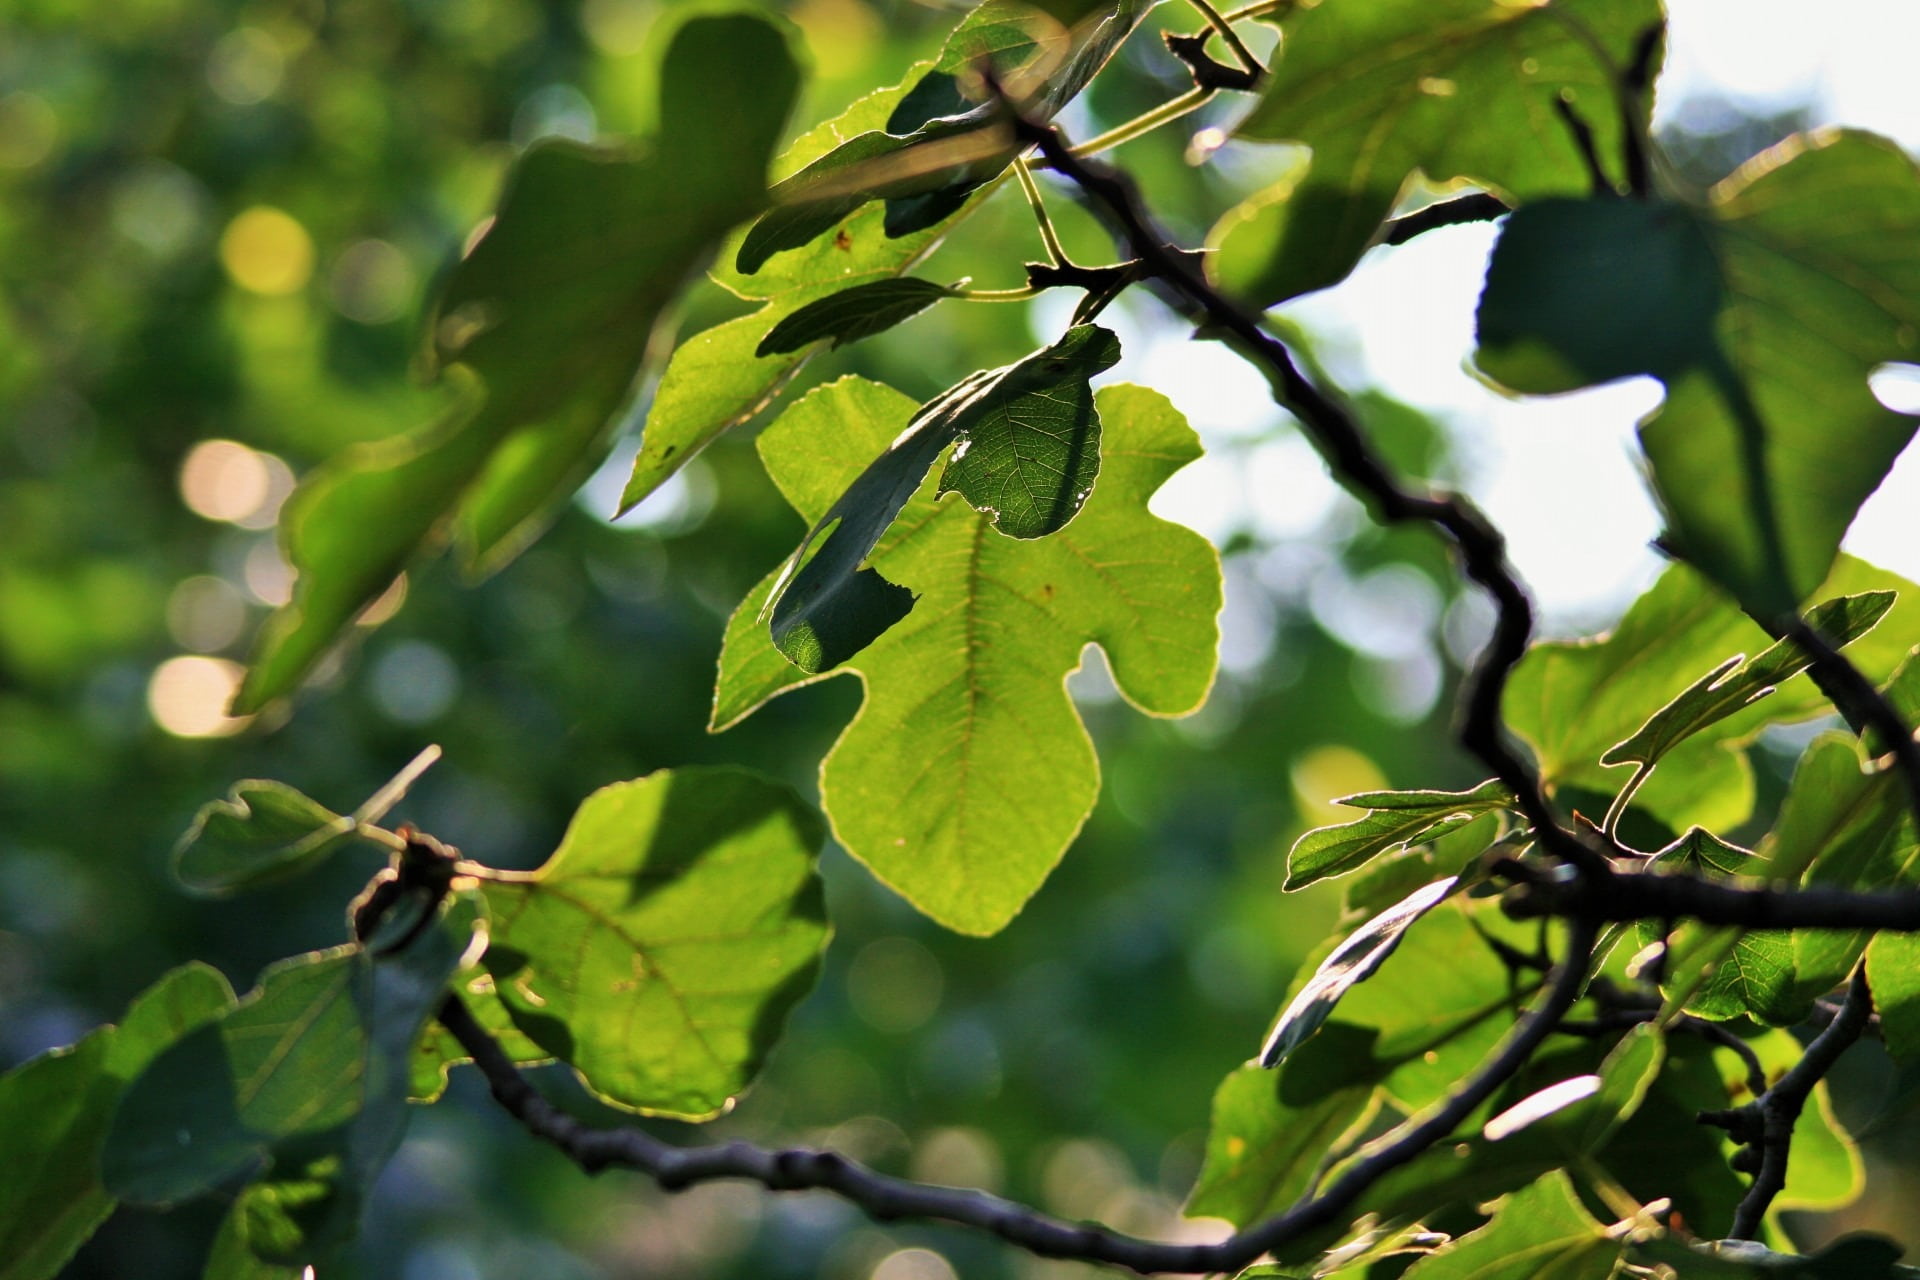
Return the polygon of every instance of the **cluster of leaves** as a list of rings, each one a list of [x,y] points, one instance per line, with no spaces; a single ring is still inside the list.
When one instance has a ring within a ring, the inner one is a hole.
[[[275,782],[247,782],[204,813],[181,849],[181,879],[217,893],[304,871],[358,841],[392,858],[353,913],[351,942],[272,965],[244,998],[204,967],[169,974],[112,1027],[0,1079],[0,1131],[29,1156],[27,1190],[0,1213],[7,1276],[50,1275],[117,1201],[159,1205],[238,1184],[212,1274],[294,1275],[351,1236],[368,1185],[461,1054],[433,1015],[456,998],[522,1063],[562,1061],[611,1106],[696,1121],[720,1114],[746,1085],[815,974],[829,934],[813,862],[826,832],[928,918],[970,935],[1000,931],[1048,877],[1095,805],[1099,764],[1063,682],[1096,643],[1129,703],[1167,717],[1198,708],[1213,682],[1222,578],[1215,550],[1147,505],[1200,444],[1174,407],[1150,388],[1091,385],[1120,355],[1094,316],[1139,264],[1089,274],[1065,261],[1050,233],[1041,283],[1080,283],[1089,297],[1057,342],[918,403],[884,384],[846,377],[795,400],[758,438],[764,467],[809,531],[733,612],[721,652],[711,723],[723,729],[788,689],[853,671],[867,699],[821,766],[821,808],[739,769],[668,770],[595,792],[541,870],[519,875],[463,860],[428,837],[373,826],[394,794],[343,817]],[[1206,272],[1254,312],[1342,278],[1411,198],[1471,185],[1511,207],[1479,303],[1477,367],[1516,393],[1549,394],[1648,373],[1668,394],[1641,434],[1675,564],[1603,641],[1534,646],[1512,671],[1502,710],[1556,801],[1604,812],[1601,834],[1666,872],[1867,890],[1913,883],[1917,836],[1899,784],[1838,732],[1813,739],[1775,813],[1758,805],[1750,752],[1764,730],[1827,713],[1800,648],[1775,638],[1801,613],[1911,720],[1920,710],[1920,589],[1838,554],[1840,536],[1915,429],[1871,397],[1867,375],[1920,349],[1920,171],[1890,143],[1849,132],[1796,138],[1696,202],[1654,191],[1645,132],[1662,22],[1655,0],[1378,4],[1256,5],[1282,43],[1236,136],[1302,146],[1295,170],[1220,218]],[[306,483],[282,517],[296,594],[262,631],[240,708],[286,699],[398,573],[447,541],[481,574],[512,560],[600,461],[696,263],[757,309],[680,342],[660,373],[623,505],[638,503],[719,435],[758,416],[810,356],[974,294],[904,274],[1022,163],[1021,128],[1043,127],[1087,87],[1146,15],[1138,0],[988,0],[960,21],[938,57],[775,154],[799,80],[781,29],[749,14],[687,19],[665,51],[656,136],[636,149],[542,142],[520,158],[493,221],[450,274],[427,334],[457,403],[437,425],[345,456]],[[1608,934],[1572,1019],[1452,1136],[1366,1188],[1355,1215],[1287,1242],[1262,1274],[1465,1274],[1896,1275],[1887,1244],[1864,1238],[1800,1259],[1754,1245],[1696,1246],[1743,1198],[1730,1139],[1693,1118],[1754,1100],[1799,1054],[1790,1027],[1864,963],[1890,1052],[1920,1057],[1920,956],[1907,938],[1856,931],[1749,932],[1649,922]],[[1190,1211],[1250,1227],[1333,1182],[1455,1089],[1547,980],[1563,931],[1510,921],[1488,890],[1502,865],[1543,859],[1507,781],[1461,791],[1372,792],[1347,799],[1363,817],[1301,837],[1287,862],[1287,888],[1347,875],[1342,926],[1300,980],[1258,1058],[1222,1083]],[[1816,1090],[1778,1207],[1838,1205],[1857,1190],[1859,1162]]]

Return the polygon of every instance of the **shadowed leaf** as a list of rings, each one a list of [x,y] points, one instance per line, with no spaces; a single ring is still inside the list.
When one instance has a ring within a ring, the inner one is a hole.
[[[1665,546],[1719,583],[1759,617],[1782,618],[1830,573],[1842,534],[1915,432],[1915,419],[1882,406],[1868,387],[1868,377],[1882,362],[1914,360],[1920,346],[1920,172],[1899,147],[1869,134],[1833,131],[1790,139],[1717,186],[1701,209],[1663,201],[1542,201],[1511,216],[1495,249],[1478,313],[1477,367],[1514,391],[1548,395],[1643,373],[1665,383],[1666,402],[1640,425],[1653,488],[1666,517]]]
[[[1555,102],[1563,93],[1594,132],[1596,152],[1613,168],[1624,151],[1616,69],[1630,64],[1641,35],[1663,20],[1658,0],[1559,0],[1535,5],[1482,0],[1332,0],[1282,7],[1271,20],[1284,35],[1259,102],[1234,131],[1237,139],[1303,143],[1312,149],[1311,159],[1280,183],[1229,212],[1208,238],[1218,250],[1209,266],[1227,286],[1264,308],[1345,277],[1418,175],[1431,187],[1474,183],[1512,202],[1588,192],[1590,174],[1572,133],[1558,117]],[[1647,128],[1649,95],[1632,110],[1635,129]]]
[[[646,149],[588,146],[557,139],[536,144],[516,164],[489,229],[454,269],[429,323],[431,357],[460,367],[458,404],[436,426],[347,452],[309,478],[287,506],[280,526],[288,558],[297,571],[294,596],[262,629],[235,708],[249,712],[292,690],[360,612],[417,556],[454,537],[470,569],[487,573],[511,559],[541,531],[552,510],[605,456],[614,419],[655,339],[656,322],[688,277],[738,222],[765,207],[767,165],[797,87],[797,71],[780,30],[758,16],[695,16],[678,27],[662,65],[660,131]]]

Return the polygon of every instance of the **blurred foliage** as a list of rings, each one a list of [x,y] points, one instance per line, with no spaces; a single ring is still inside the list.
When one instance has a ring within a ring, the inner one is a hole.
[[[483,584],[462,586],[444,566],[409,578],[405,610],[335,664],[286,725],[169,722],[168,690],[223,679],[287,584],[270,525],[289,481],[338,449],[425,422],[443,401],[410,379],[425,300],[493,201],[508,159],[534,138],[644,130],[658,0],[249,0],[11,0],[0,29],[0,1068],[81,1037],[172,964],[200,957],[243,990],[268,960],[343,939],[345,903],[375,864],[363,854],[236,906],[188,899],[167,878],[168,851],[199,805],[240,777],[278,777],[344,812],[431,740],[449,748],[399,814],[497,866],[536,864],[589,790],[672,764],[749,763],[811,789],[816,764],[860,697],[849,680],[794,692],[718,738],[704,731],[726,612],[802,533],[741,431],[721,441],[632,517],[610,524],[631,439],[538,548]],[[1320,519],[1230,530],[1222,679],[1192,719],[1153,721],[1123,707],[1098,663],[1072,683],[1099,748],[1105,786],[1076,849],[1007,931],[988,942],[942,933],[836,851],[825,862],[834,937],[823,978],[739,1110],[701,1133],[824,1141],[892,1171],[999,1187],[1062,1214],[1166,1233],[1200,1164],[1209,1100],[1222,1074],[1254,1052],[1291,974],[1336,914],[1333,888],[1280,898],[1285,851],[1337,795],[1389,786],[1467,786],[1479,780],[1446,736],[1445,698],[1482,623],[1430,538],[1375,529],[1340,499]],[[481,1106],[474,1080],[456,1072],[452,1105],[422,1112],[373,1199],[356,1263],[364,1277],[865,1276],[897,1249],[936,1248],[961,1276],[1064,1276],[1072,1271],[937,1228],[872,1226],[839,1202],[713,1185],[669,1199],[629,1176],[591,1181]],[[779,7],[802,30],[815,70],[795,127],[820,119],[937,49],[954,13],[908,0],[805,0]],[[800,386],[857,371],[923,399],[978,367],[1024,356],[1059,316],[1045,307],[941,307],[879,340],[813,361]],[[1187,140],[1232,108],[1222,102],[1121,152],[1173,233],[1190,244],[1243,191],[1257,157],[1189,168]],[[123,1208],[73,1262],[73,1277],[197,1275],[223,1206],[205,1201],[164,1216]],[[921,274],[1010,288],[1038,246],[1020,202],[999,198],[962,226]],[[1063,120],[1082,137],[1166,98],[1184,77],[1149,31]],[[1441,433],[1416,412],[1376,397],[1362,407],[1397,463],[1431,477],[1450,474]],[[1189,414],[1225,469],[1302,452],[1276,410],[1257,431]],[[240,467],[257,502],[195,511],[189,460]],[[1067,249],[1097,262],[1109,251],[1093,219],[1055,199]],[[736,315],[740,302],[709,286],[687,301],[683,332]],[[1130,299],[1113,309],[1127,340],[1170,331],[1165,315]],[[1913,1086],[1871,1063],[1868,1084],[1903,1098]],[[1190,27],[1190,14],[1163,6],[1147,23]]]

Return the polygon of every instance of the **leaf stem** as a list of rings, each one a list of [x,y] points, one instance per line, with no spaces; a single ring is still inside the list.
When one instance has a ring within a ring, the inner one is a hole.
[[[1051,262],[1058,266],[1071,266],[1043,200],[1039,187],[1032,174],[1025,156],[1019,156],[1014,160],[1013,169],[1036,221],[1041,239]]]
[[[1039,296],[1044,290],[1030,285],[1020,288],[1001,290],[965,290],[952,295],[957,300],[973,302],[1002,303],[1023,301]]]
[[[1216,90],[1196,87],[1110,130],[1072,148],[1072,154],[1077,157],[1091,156],[1126,143],[1194,111],[1211,99]]]

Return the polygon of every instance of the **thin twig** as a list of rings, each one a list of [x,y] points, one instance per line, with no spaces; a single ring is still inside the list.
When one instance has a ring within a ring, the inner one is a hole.
[[[1092,156],[1121,145],[1198,109],[1214,96],[1215,90],[1197,86],[1184,93],[1079,145],[1075,150],[1078,155]]]
[[[1595,136],[1591,127],[1575,108],[1569,94],[1564,90],[1554,100],[1553,105],[1569,132],[1588,172],[1592,195],[1596,197],[1616,194],[1611,180],[1598,153]]]
[[[1511,212],[1510,207],[1489,193],[1474,193],[1456,198],[1438,202],[1387,223],[1379,242],[1389,246],[1403,244],[1426,232],[1450,226],[1494,220]]]
[[[746,1179],[774,1191],[822,1190],[834,1192],[882,1221],[907,1218],[943,1221],[988,1232],[1035,1255],[1108,1263],[1144,1273],[1236,1273],[1260,1256],[1335,1221],[1388,1173],[1406,1164],[1449,1135],[1525,1064],[1578,998],[1596,933],[1591,922],[1575,921],[1569,927],[1567,952],[1542,998],[1475,1073],[1439,1104],[1371,1143],[1333,1184],[1271,1218],[1216,1244],[1179,1244],[1142,1239],[1092,1224],[1066,1222],[1014,1201],[979,1191],[923,1184],[876,1172],[836,1152],[801,1148],[771,1150],[741,1141],[680,1149],[632,1125],[601,1129],[586,1126],[543,1097],[456,995],[448,995],[438,1010],[438,1018],[472,1059],[499,1104],[534,1136],[554,1146],[588,1174],[619,1166],[645,1173],[670,1192],[716,1179]]]

